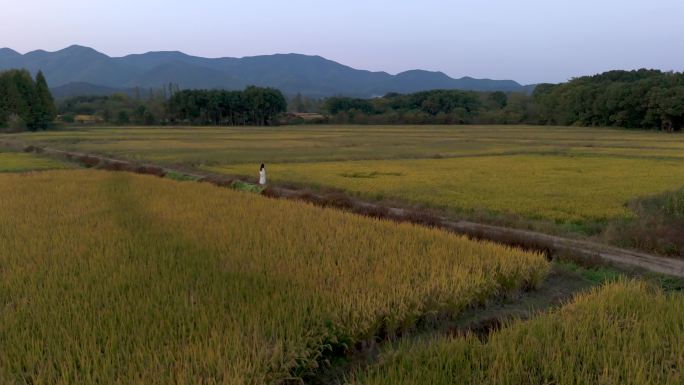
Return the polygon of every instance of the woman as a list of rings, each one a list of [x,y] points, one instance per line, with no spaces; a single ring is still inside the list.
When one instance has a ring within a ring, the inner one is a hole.
[[[266,183],[266,175],[265,166],[262,162],[259,173],[259,184],[261,185],[265,185]]]

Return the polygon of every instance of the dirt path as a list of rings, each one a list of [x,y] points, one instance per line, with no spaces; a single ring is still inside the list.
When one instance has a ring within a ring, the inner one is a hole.
[[[271,186],[262,193],[268,197],[302,200],[321,206],[334,207],[364,215],[398,221],[404,221],[442,228],[446,230],[476,238],[545,252],[550,256],[568,257],[587,264],[605,263],[628,269],[639,269],[684,278],[684,259],[669,258],[607,245],[591,241],[572,239],[530,231],[482,224],[466,221],[457,221],[444,217],[431,215],[409,209],[397,207],[388,207],[375,203],[367,202],[340,192],[315,192],[305,189],[290,188],[279,186]],[[222,186],[231,186],[234,181],[245,179],[194,171],[142,164],[90,154],[86,154],[24,144],[16,141],[0,139],[0,145],[22,151],[40,153],[58,157],[83,164],[88,167],[94,167],[116,171],[124,171],[161,176],[171,173],[189,176],[196,180]]]

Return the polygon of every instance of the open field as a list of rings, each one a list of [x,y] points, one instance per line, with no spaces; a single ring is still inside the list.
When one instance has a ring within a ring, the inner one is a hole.
[[[98,129],[22,134],[15,137],[27,142],[41,143],[58,148],[111,155],[124,158],[167,164],[181,164],[217,172],[253,176],[261,161],[267,164],[271,180],[341,188],[373,198],[400,200],[448,209],[458,213],[477,211],[515,215],[561,223],[579,223],[628,218],[633,214],[625,206],[630,199],[674,190],[684,185],[684,136],[646,132],[592,128],[508,126],[317,126],[312,127],[254,128],[134,128]]]
[[[365,373],[360,373],[349,383],[366,385],[451,384],[495,384],[499,385],[546,384],[568,385],[573,384],[684,384],[684,356],[680,348],[684,345],[684,295],[680,293],[665,294],[642,283],[621,281],[580,296],[560,309],[526,322],[517,322],[493,334],[484,343],[472,335],[436,338],[406,342],[386,351],[378,364]]]
[[[0,383],[130,383],[153,384],[186,383],[260,384],[300,376],[315,367],[321,355],[379,335],[389,335],[409,327],[427,313],[458,313],[466,307],[540,283],[549,268],[543,256],[470,240],[437,230],[375,220],[300,203],[274,200],[202,184],[103,171],[63,170],[38,173],[0,175],[0,310]]]

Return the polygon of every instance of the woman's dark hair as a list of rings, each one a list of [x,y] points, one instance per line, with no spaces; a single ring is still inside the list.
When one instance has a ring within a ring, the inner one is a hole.
[[[263,170],[265,167],[266,166],[262,163],[260,167],[260,170]]]

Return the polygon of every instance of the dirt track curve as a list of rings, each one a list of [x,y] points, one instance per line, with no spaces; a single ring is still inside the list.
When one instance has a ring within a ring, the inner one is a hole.
[[[364,215],[399,221],[412,222],[437,227],[467,236],[525,248],[543,251],[553,256],[567,256],[579,261],[593,263],[599,261],[627,268],[636,268],[684,278],[684,259],[669,258],[607,245],[591,241],[572,239],[530,231],[509,228],[428,215],[409,209],[383,206],[375,203],[368,202],[340,193],[313,192],[308,190],[277,186],[273,186],[263,191],[264,195],[277,198],[304,200],[322,206],[334,207]],[[193,177],[199,181],[225,187],[231,186],[234,181],[244,179],[240,178],[137,163],[90,154],[85,154],[25,144],[11,140],[0,140],[0,145],[22,151],[40,153],[58,157],[87,166],[116,171],[124,171],[162,176],[172,172]]]

